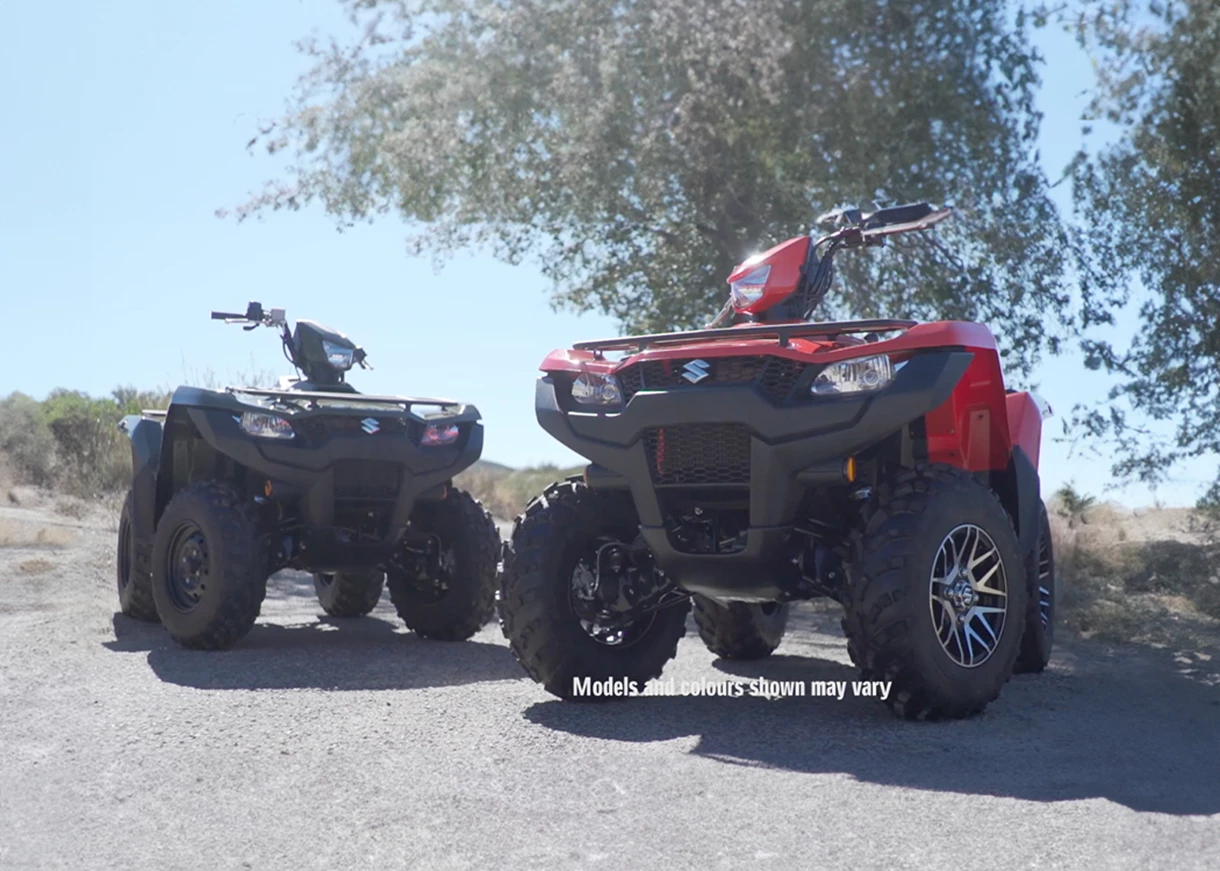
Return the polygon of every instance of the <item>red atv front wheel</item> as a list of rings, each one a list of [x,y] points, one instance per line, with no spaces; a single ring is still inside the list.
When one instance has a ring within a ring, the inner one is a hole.
[[[1020,647],[1025,620],[1028,587],[1016,533],[1008,514],[990,489],[952,467],[932,466],[902,472],[882,487],[857,544],[854,575],[845,604],[844,629],[848,637],[850,655],[866,679],[891,682],[887,703],[902,718],[924,720],[955,718],[976,714],[997,697],[1012,673]]]

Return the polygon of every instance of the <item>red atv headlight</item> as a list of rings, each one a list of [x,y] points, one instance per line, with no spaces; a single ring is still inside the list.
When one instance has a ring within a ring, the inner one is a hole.
[[[758,267],[737,280],[730,283],[730,290],[733,308],[741,309],[754,303],[761,299],[766,289],[766,284],[771,272],[771,264]]]
[[[575,379],[571,386],[571,395],[574,400],[581,405],[612,406],[621,404],[623,398],[620,386],[616,378],[610,374],[586,370]]]
[[[815,395],[837,395],[876,391],[887,387],[894,379],[895,370],[889,355],[876,355],[868,357],[851,359],[831,364],[818,374],[810,388],[810,392]]]

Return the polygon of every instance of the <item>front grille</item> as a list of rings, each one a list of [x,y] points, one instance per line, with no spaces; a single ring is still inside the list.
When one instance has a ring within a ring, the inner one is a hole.
[[[324,441],[331,436],[340,435],[355,435],[377,437],[395,437],[400,438],[411,436],[413,440],[417,440],[414,422],[398,417],[379,417],[372,414],[359,416],[353,415],[322,415],[300,418],[294,421],[294,427],[303,437],[311,441]],[[376,427],[366,424],[366,421],[374,422]]]
[[[751,438],[748,428],[738,424],[685,424],[647,430],[643,436],[653,482],[658,485],[737,485],[749,483]]]
[[[396,500],[398,496],[401,476],[401,466],[395,463],[357,460],[336,461],[333,470],[334,492],[335,499],[345,501],[383,501]]]
[[[666,390],[694,388],[715,384],[755,384],[768,398],[777,403],[786,402],[805,367],[804,363],[779,356],[744,356],[740,357],[715,357],[665,360],[647,360],[624,368],[617,373],[626,400],[641,390]],[[696,360],[701,360],[708,375],[693,383],[686,377],[686,366]]]

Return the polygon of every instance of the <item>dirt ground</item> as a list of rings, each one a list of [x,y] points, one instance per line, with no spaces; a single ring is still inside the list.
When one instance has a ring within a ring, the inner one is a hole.
[[[18,489],[0,519],[0,869],[594,868],[599,867],[893,869],[938,868],[1220,868],[1220,654],[1208,620],[1181,612],[1159,642],[1119,644],[1065,639],[1046,675],[1014,678],[983,716],[948,724],[902,724],[873,699],[664,697],[594,707],[558,702],[523,677],[494,624],[461,645],[425,642],[405,631],[385,600],[369,619],[341,621],[322,618],[307,577],[285,572],[273,578],[260,623],[238,649],[212,654],[181,650],[158,628],[116,615],[113,554],[115,506],[65,502]],[[744,667],[715,660],[690,630],[666,675],[681,680],[851,680],[835,613],[801,607],[776,657]]]

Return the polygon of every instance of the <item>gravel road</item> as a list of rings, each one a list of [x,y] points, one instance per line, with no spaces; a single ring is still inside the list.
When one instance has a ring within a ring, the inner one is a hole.
[[[494,624],[466,644],[427,643],[404,631],[385,600],[369,619],[323,620],[307,577],[287,572],[273,578],[260,624],[237,650],[208,654],[177,649],[160,629],[116,616],[111,519],[73,520],[29,508],[1,508],[6,544],[0,550],[0,869],[497,869],[640,867],[718,869],[1220,868],[1220,657],[1186,659],[1170,651],[1080,643],[1063,646],[1047,675],[1015,678],[982,717],[951,724],[904,724],[870,699],[661,697],[598,706],[560,703],[523,677]],[[743,668],[718,663],[690,633],[666,675],[677,679],[852,680],[835,616],[795,611],[791,633],[773,660]]]

